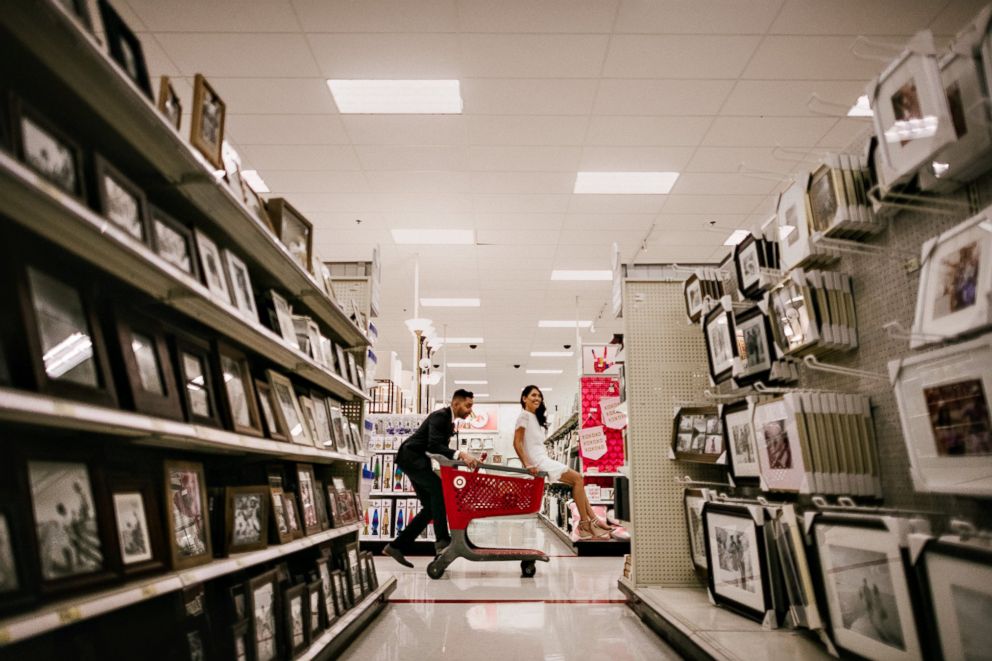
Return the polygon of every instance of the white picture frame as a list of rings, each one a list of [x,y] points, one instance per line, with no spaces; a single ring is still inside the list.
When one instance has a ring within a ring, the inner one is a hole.
[[[785,191],[779,197],[776,214],[781,266],[783,270],[789,270],[806,262],[812,253],[810,225],[810,215],[808,194],[809,174],[805,172]]]
[[[758,478],[760,474],[760,467],[757,442],[752,424],[750,409],[746,401],[738,404],[724,405],[721,409],[721,416],[723,420],[725,443],[729,456],[731,469],[735,478]]]
[[[781,491],[806,493],[810,491],[807,476],[803,450],[796,421],[797,406],[791,394],[765,402],[752,402],[750,412],[753,422],[753,430],[758,451],[759,475],[762,488],[771,491]]]
[[[218,302],[228,307],[232,305],[231,294],[221,253],[216,242],[198,229],[193,228],[204,281],[212,297]]]
[[[259,323],[258,312],[252,287],[249,270],[245,262],[231,251],[225,248],[222,252],[231,288],[233,302],[241,317],[254,324]]]
[[[293,321],[292,309],[286,299],[273,290],[270,293],[276,317],[279,333],[285,343],[296,350],[301,350]]]

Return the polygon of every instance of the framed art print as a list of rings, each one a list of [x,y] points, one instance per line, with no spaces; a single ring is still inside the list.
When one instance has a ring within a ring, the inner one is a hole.
[[[107,0],[98,0],[98,6],[105,32],[110,56],[124,72],[128,77],[148,99],[154,99],[140,40],[135,35]]]
[[[227,554],[263,549],[267,547],[268,531],[267,526],[269,518],[268,507],[269,494],[266,486],[246,486],[244,487],[226,487],[225,492],[225,519],[226,525],[225,538]]]
[[[976,496],[992,496],[992,399],[992,334],[977,339],[889,363],[889,369],[898,405],[903,434],[909,453],[911,475],[916,490]]]
[[[352,603],[358,603],[364,595],[362,584],[362,571],[359,545],[358,541],[347,544],[344,548],[344,552],[341,557],[342,567],[346,574],[350,596]]]
[[[275,413],[276,404],[270,387],[268,382],[256,378],[254,381],[259,403],[259,410],[265,429],[266,435],[273,440],[284,441],[290,440],[283,433]]]
[[[320,580],[315,580],[306,584],[307,591],[309,618],[309,640],[314,641],[320,634],[323,629],[323,624],[326,620],[324,609],[323,584]]]
[[[304,533],[300,522],[295,495],[291,492],[283,492],[283,512],[290,539],[298,539],[303,537]]]
[[[160,511],[153,480],[142,476],[128,474],[111,476],[109,490],[111,494],[122,574],[129,575],[164,569],[166,565],[166,551],[160,523]]]
[[[325,626],[329,628],[338,618],[337,608],[335,601],[334,589],[332,583],[332,570],[326,557],[316,559],[317,572],[321,586],[323,601],[324,599]]]
[[[775,491],[808,492],[807,468],[796,422],[796,408],[791,394],[786,396],[753,404],[752,416],[754,433],[757,441],[760,477],[764,489]]]
[[[281,545],[293,540],[293,536],[289,528],[286,518],[285,507],[285,494],[280,486],[273,486],[270,480],[269,493],[270,510],[272,514],[270,520],[273,524],[271,528],[273,533],[270,537],[275,538]]]
[[[222,147],[225,129],[226,106],[216,92],[201,74],[196,74],[194,81],[194,89],[190,141],[193,146],[199,151],[213,167],[219,170],[225,169],[222,158]]]
[[[838,223],[847,218],[847,207],[845,193],[845,186],[842,172],[828,163],[823,163],[809,176],[807,193],[808,197],[810,229],[814,233],[825,233]]]
[[[352,604],[347,587],[347,580],[344,573],[341,569],[334,569],[331,573],[331,579],[336,612],[339,617],[345,614],[350,608]]]
[[[168,76],[162,75],[160,80],[157,104],[158,109],[172,127],[178,132],[181,128],[182,108],[182,104]]]
[[[783,354],[790,355],[801,355],[813,349],[820,340],[819,328],[817,322],[817,311],[809,288],[791,278],[771,289],[766,295],[773,338]]]
[[[224,343],[217,341],[214,345],[213,355],[215,368],[219,377],[220,395],[224,417],[225,426],[239,433],[255,436],[263,436],[263,428],[258,407],[254,384],[247,356],[243,353]]]
[[[272,198],[265,203],[269,218],[275,229],[277,238],[286,247],[293,259],[306,272],[313,273],[312,264],[312,241],[313,229],[312,224],[283,198]]]
[[[309,396],[301,395],[298,399],[303,417],[303,421],[309,432],[309,436],[316,447],[322,447],[319,437],[319,433],[317,428],[315,407],[313,401]]]
[[[213,240],[198,229],[194,229],[194,234],[201,262],[203,278],[208,289],[215,300],[226,306],[230,306],[232,301],[220,250]]]
[[[329,449],[333,447],[334,443],[331,428],[331,421],[328,406],[327,399],[316,391],[311,391],[310,397],[313,404],[314,416],[314,420],[318,434],[314,440],[316,447],[323,449]]]
[[[166,336],[161,324],[128,308],[118,307],[113,312],[113,320],[116,333],[117,362],[122,378],[117,381],[126,385],[121,394],[124,405],[138,412],[178,420],[184,420],[181,397],[173,371]]]
[[[758,381],[765,381],[770,373],[774,357],[771,326],[767,315],[757,305],[734,315],[734,354],[732,373],[735,384],[742,387]]]
[[[818,513],[813,521],[811,533],[814,556],[814,575],[821,597],[821,613],[827,619],[832,641],[842,652],[862,658],[908,660],[924,659],[917,631],[916,614],[918,607],[914,584],[910,581],[906,570],[904,540],[897,520],[884,517]]]
[[[721,406],[721,415],[725,439],[731,470],[735,479],[759,477],[760,470],[757,445],[752,425],[750,407],[747,401],[742,401]]]
[[[152,248],[158,256],[197,280],[201,279],[195,240],[191,229],[154,206],[150,206],[150,231]]]
[[[933,341],[955,337],[992,325],[992,210],[986,209],[955,227],[925,242],[922,247],[920,281],[910,347],[916,348]]]
[[[85,189],[83,173],[83,151],[79,145],[18,97],[11,96],[11,116],[13,145],[16,156],[31,170],[64,192],[80,200],[85,201]]]
[[[694,323],[700,320],[703,308],[703,296],[702,287],[700,279],[696,273],[692,273],[686,280],[684,284],[684,293],[687,317]]]
[[[764,507],[758,505],[734,504],[711,501],[705,503],[703,509],[703,523],[708,572],[708,585],[714,601],[761,623],[772,606],[763,528],[765,519]]]
[[[275,661],[279,658],[279,650],[277,642],[278,621],[279,584],[276,570],[271,570],[248,580],[248,600],[249,616],[251,620],[252,654],[251,658],[255,661]]]
[[[810,235],[808,185],[809,174],[804,174],[779,196],[777,208],[778,243],[779,241],[781,266],[783,270],[789,270],[804,263],[810,256],[812,250]]]
[[[222,424],[218,403],[218,396],[213,372],[211,368],[211,356],[210,345],[204,340],[177,332],[173,336],[175,371],[179,386],[185,416],[188,422],[221,428]]]
[[[305,534],[311,535],[321,530],[317,500],[321,495],[317,490],[312,464],[296,464],[296,481],[299,498],[301,519]]]
[[[687,527],[690,557],[697,571],[704,573],[707,571],[707,560],[705,544],[705,534],[703,526],[702,514],[703,506],[710,498],[710,492],[705,489],[687,489],[684,492],[683,500]]]
[[[233,294],[233,301],[241,316],[251,323],[257,324],[259,320],[258,311],[256,306],[254,292],[252,288],[250,275],[247,266],[243,260],[229,250],[224,249],[222,253]]]
[[[703,327],[711,379],[714,383],[720,383],[730,378],[733,370],[735,353],[736,337],[733,313],[725,310],[721,304],[704,316]]]
[[[99,203],[99,211],[108,219],[138,241],[150,244],[150,233],[148,229],[148,207],[144,193],[134,184],[99,155],[94,154],[94,173],[96,184],[96,197]]]
[[[206,485],[202,463],[168,460],[164,463],[165,487],[165,507],[167,514],[167,534],[173,569],[182,569],[208,562],[212,559],[212,551],[206,497]]]
[[[296,444],[313,445],[308,427],[304,420],[300,406],[291,382],[288,378],[272,370],[267,370],[266,374],[273,397],[273,406],[280,433]]]
[[[703,463],[718,463],[724,454],[724,438],[719,413],[716,406],[710,407],[680,407],[675,415],[673,435],[673,450],[676,460]]]
[[[275,316],[273,330],[279,333],[285,343],[294,349],[301,350],[293,321],[292,309],[286,299],[273,290],[269,290],[269,295],[273,308],[273,312]]]
[[[760,295],[761,289],[761,269],[763,265],[764,256],[760,249],[760,245],[755,236],[749,233],[747,237],[734,247],[734,263],[739,289],[742,295],[748,298],[753,298]]]

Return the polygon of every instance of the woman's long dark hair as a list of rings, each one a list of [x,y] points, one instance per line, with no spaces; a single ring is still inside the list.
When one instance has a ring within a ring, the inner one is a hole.
[[[525,408],[524,403],[525,399],[535,390],[541,395],[541,403],[535,412],[535,414],[539,423],[543,428],[547,429],[548,425],[547,418],[547,410],[544,401],[543,392],[535,385],[528,385],[522,392],[520,399],[521,406]]]

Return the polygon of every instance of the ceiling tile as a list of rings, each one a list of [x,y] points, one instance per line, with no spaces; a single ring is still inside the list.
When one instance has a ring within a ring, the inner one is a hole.
[[[943,6],[931,0],[874,0],[868,3],[861,0],[837,0],[827,3],[816,0],[787,0],[768,32],[774,34],[805,35],[811,34],[894,35],[911,35],[929,24]]]
[[[566,195],[571,193],[574,187],[575,176],[574,172],[474,172],[472,176],[472,192],[480,194],[557,194]]]
[[[358,170],[362,168],[351,146],[321,145],[247,145],[241,145],[243,155],[258,169],[264,172],[279,170]]]
[[[801,168],[801,162],[794,159],[802,157],[786,153],[778,154],[773,147],[764,146],[760,147],[698,147],[685,172],[735,173],[741,170],[750,171],[770,177],[780,175],[785,179],[791,170]]]
[[[573,269],[583,264],[587,265],[586,268],[595,268],[600,267],[604,269],[609,268],[612,242],[604,245],[558,245],[552,265],[552,269]]]
[[[664,214],[748,214],[765,198],[757,195],[671,195],[664,206]]]
[[[383,214],[386,229],[401,228],[421,228],[444,229],[452,228],[463,229],[471,229],[473,225],[473,215],[469,213],[434,213],[393,212]],[[419,248],[410,246],[409,250],[416,252]]]
[[[389,34],[309,34],[308,39],[322,75],[326,78],[356,79],[459,79],[465,74],[459,63],[459,48],[456,34],[419,34],[398,32]]]
[[[488,214],[499,214],[518,213],[555,214],[567,212],[570,195],[473,195],[473,208],[477,213]]]
[[[659,263],[718,263],[719,260],[713,259],[714,246],[699,245],[701,246],[660,246],[656,249],[638,255],[636,262],[644,264]]]
[[[658,212],[664,206],[667,195],[619,195],[597,194],[580,194],[570,196],[568,211],[572,213],[630,213],[641,214]]]
[[[591,112],[599,81],[595,79],[511,78],[466,78],[460,81],[465,114],[497,114],[586,115]]]
[[[252,115],[227,113],[225,121],[225,134],[231,136],[236,144],[312,145],[331,144],[348,144],[350,140],[338,115],[311,115],[265,114]]]
[[[614,241],[623,244],[638,244],[644,239],[644,232],[633,230],[624,231],[609,227],[604,227],[597,229],[563,231],[558,241],[558,245],[563,246],[581,245],[600,246],[611,246]],[[578,286],[585,287],[592,286],[593,283],[584,282]]]
[[[616,22],[616,33],[699,34],[763,34],[771,23],[782,4],[782,0],[749,0],[745,6],[737,0],[695,0],[688,2],[681,0],[623,0]]]
[[[582,147],[526,146],[473,146],[468,149],[470,169],[477,171],[514,171],[573,172],[577,171]]]
[[[752,176],[747,174],[707,173],[684,173],[679,178],[672,191],[673,195],[687,194],[712,195],[735,195],[768,194],[782,182],[777,183],[762,175]]]
[[[813,80],[796,81],[742,80],[738,81],[722,110],[723,115],[771,116],[815,116],[817,112],[843,116],[864,91],[865,79],[847,81],[835,81]],[[810,100],[814,93],[819,100]]]
[[[459,38],[464,66],[463,76],[472,77],[539,78],[587,78],[599,76],[609,39],[608,35],[567,35],[545,34],[539,35],[462,33]]]
[[[301,24],[307,32],[349,33],[406,32],[453,32],[458,30],[457,19],[458,11],[455,0],[420,0],[413,2],[406,0],[362,0],[358,2],[351,0],[291,0]]]
[[[938,14],[929,25],[935,34],[956,34],[975,18],[978,12],[988,3],[983,0],[952,0],[945,4]]]
[[[587,117],[551,116],[468,116],[469,145],[582,145],[588,122]]]
[[[467,172],[453,171],[368,171],[365,173],[370,192],[397,193],[471,193],[471,174]]]
[[[153,89],[157,92],[157,83],[160,76],[166,75],[173,79],[182,75],[179,69],[159,44],[152,33],[136,33],[141,43],[142,53],[145,60],[150,80],[153,81]]]
[[[465,143],[466,135],[465,117],[458,115],[353,115],[349,114],[340,116],[353,144],[359,145],[459,145]]]
[[[591,117],[586,142],[590,145],[629,146],[640,147],[653,145],[668,146],[694,146],[699,144],[713,120],[706,117],[610,117]]]
[[[748,217],[745,213],[735,214],[707,213],[670,213],[666,211],[656,217],[654,229],[652,235],[672,231],[690,231],[703,232],[727,229],[735,229],[744,227]]]
[[[480,230],[485,229],[519,229],[558,230],[562,227],[565,215],[560,213],[475,213],[475,227]]]
[[[368,191],[364,173],[359,171],[313,171],[275,170],[267,173],[262,171],[262,175],[273,195],[308,192],[364,192]]]
[[[292,71],[294,76],[318,76],[318,71],[303,34],[251,33],[159,33],[155,37],[170,59],[184,75],[192,76],[200,72],[208,78],[231,76],[281,77]]]
[[[687,80],[603,79],[599,85],[594,111],[597,115],[712,115],[718,113],[724,100],[734,84],[732,80]]]
[[[611,229],[619,231],[637,231],[643,236],[651,226],[655,214],[651,213],[645,214],[627,214],[603,213],[599,214],[591,213],[570,213],[565,217],[563,227],[566,231],[563,236],[571,231],[580,230],[596,230]]]
[[[543,0],[539,4],[529,0],[501,0],[495,3],[488,0],[458,0],[459,16],[459,26],[463,32],[578,33],[610,33],[619,0]]]
[[[717,242],[723,242],[729,234],[730,230],[725,231],[705,230],[684,230],[656,229],[647,243],[647,250],[649,254],[667,246],[712,246]]]
[[[611,41],[603,75],[608,78],[660,78],[693,79],[702,78],[733,79],[738,77],[761,39],[756,36],[714,36],[702,34],[690,36],[615,35]]]
[[[721,146],[725,147],[778,145],[785,146],[811,146],[816,144],[838,120],[834,118],[780,118],[758,117],[720,117],[715,119],[703,142],[707,146]]]
[[[336,114],[336,109],[331,96],[324,82],[317,78],[232,78],[219,77],[207,79],[225,103],[228,112],[234,114]]]
[[[692,156],[695,148],[689,147],[606,147],[588,146],[583,148],[579,171],[682,171]]]
[[[177,10],[176,4],[157,0],[127,0],[127,3],[115,3],[115,5],[126,4],[139,15],[144,26],[149,30],[165,32],[212,32],[216,33],[233,32],[298,32],[300,28],[291,5],[286,0],[212,0],[208,2],[183,2],[181,10]]]
[[[389,171],[410,170],[463,170],[467,163],[466,149],[462,146],[440,145],[394,145],[359,145],[354,148],[365,170],[385,170]]]
[[[837,121],[834,127],[824,135],[817,144],[818,147],[837,149],[849,149],[854,153],[861,153],[862,147],[873,133],[873,124],[869,119],[845,118]]]
[[[747,66],[741,77],[747,79],[792,80],[871,80],[884,65],[874,60],[862,59],[853,54],[850,49],[855,39],[856,33],[848,36],[769,36],[764,39]]]
[[[535,229],[513,230],[477,230],[477,244],[486,246],[507,245],[517,246],[526,245],[554,245],[559,239],[559,232],[555,230],[539,230]]]

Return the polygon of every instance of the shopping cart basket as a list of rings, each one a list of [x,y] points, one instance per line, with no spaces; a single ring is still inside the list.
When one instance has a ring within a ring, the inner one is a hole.
[[[520,561],[523,577],[533,577],[536,572],[536,561],[548,562],[550,558],[541,551],[526,549],[477,547],[468,539],[467,527],[473,519],[535,513],[540,509],[543,496],[546,473],[531,475],[527,470],[490,464],[479,465],[486,472],[458,470],[466,463],[447,459],[444,455],[430,455],[440,466],[440,475],[451,538],[451,543],[427,566],[427,574],[434,579],[439,579],[450,564],[459,557],[472,561]],[[521,476],[501,475],[497,473],[515,474]]]

